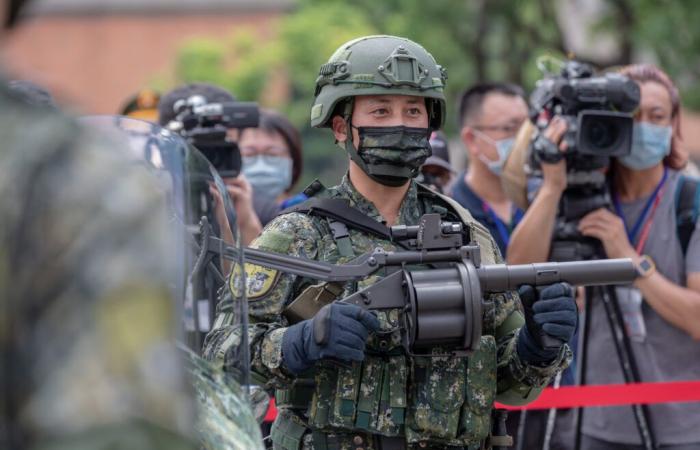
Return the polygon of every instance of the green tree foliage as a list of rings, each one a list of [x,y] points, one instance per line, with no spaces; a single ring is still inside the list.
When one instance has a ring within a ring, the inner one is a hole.
[[[176,70],[178,81],[209,81],[227,87],[241,100],[261,100],[283,110],[302,131],[305,144],[305,183],[320,176],[323,181],[335,179],[345,166],[345,157],[342,151],[331,144],[332,137],[327,130],[311,130],[308,126],[310,105],[318,69],[341,43],[358,36],[379,33],[406,36],[424,45],[448,71],[448,132],[455,132],[454,107],[460,91],[473,82],[487,80],[507,80],[531,89],[541,74],[535,64],[536,57],[547,54],[563,59],[568,53],[559,13],[564,0],[438,0],[431,2],[420,0],[299,0],[297,8],[279,21],[276,37],[272,41],[258,42],[250,30],[239,31],[226,41],[199,39],[188,42],[180,51]],[[600,34],[610,37],[616,45],[612,55],[589,57],[589,62],[600,68],[628,64],[640,58],[656,60],[680,85],[685,105],[700,109],[700,90],[696,88],[700,77],[700,26],[700,11],[695,0],[600,0],[600,19],[587,30],[590,36]],[[272,76],[282,70],[289,83],[289,98],[273,102],[263,92]]]
[[[259,98],[269,78],[274,70],[282,70],[284,63],[279,57],[279,46],[276,41],[268,42],[261,45],[253,29],[241,29],[232,34],[229,39],[222,41],[209,38],[198,38],[188,41],[179,49],[175,71],[177,83],[196,82],[207,82],[219,85],[231,91],[238,98],[242,100],[254,100]]]
[[[271,41],[259,42],[251,30],[239,31],[224,42],[211,39],[198,39],[187,42],[180,50],[177,58],[176,75],[177,82],[205,81],[218,84],[232,91],[239,100],[256,101],[266,99],[268,104],[262,105],[280,108],[302,132],[304,143],[304,175],[297,188],[302,188],[317,177],[328,183],[338,179],[344,170],[346,157],[342,150],[332,144],[332,134],[327,130],[315,130],[308,127],[311,102],[314,90],[314,82],[320,66],[341,43],[358,36],[376,33],[376,29],[370,24],[365,15],[352,5],[342,2],[317,7],[303,7],[281,20],[278,26],[278,36]],[[284,71],[288,79],[290,98],[281,102],[273,102],[266,98],[263,91],[276,71]]]
[[[613,64],[626,64],[640,56],[653,57],[663,69],[669,73],[681,90],[684,106],[699,110],[700,106],[700,57],[700,11],[697,1],[691,0],[607,0],[608,12],[597,25],[598,29],[606,30],[612,33],[621,44],[620,60],[609,62]]]

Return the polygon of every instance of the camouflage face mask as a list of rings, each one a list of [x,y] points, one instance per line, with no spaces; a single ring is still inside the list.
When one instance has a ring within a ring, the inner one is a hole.
[[[345,148],[352,160],[356,162],[371,178],[381,184],[389,186],[400,186],[404,184],[410,179],[418,175],[421,166],[432,153],[429,141],[431,130],[427,128],[415,128],[402,126],[386,127],[356,127],[350,126],[358,130],[359,138],[359,147],[355,147],[350,139],[345,140]]]

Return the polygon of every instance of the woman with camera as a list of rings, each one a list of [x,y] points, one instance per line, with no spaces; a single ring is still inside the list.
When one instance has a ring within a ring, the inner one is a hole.
[[[677,89],[665,73],[652,65],[630,65],[620,72],[640,84],[641,100],[635,118],[631,154],[613,159],[606,175],[613,204],[611,209],[600,208],[589,213],[579,220],[578,229],[581,235],[599,240],[608,258],[632,258],[638,268],[638,277],[632,285],[615,287],[625,327],[642,382],[700,380],[700,287],[700,232],[695,227],[695,222],[681,223],[689,211],[684,206],[689,195],[694,206],[689,217],[697,218],[697,181],[685,178],[678,170],[686,164],[687,156],[680,148],[680,101]],[[552,164],[542,163],[542,185],[511,239],[507,254],[508,264],[547,261],[552,243],[542,237],[553,235],[558,206],[567,185],[565,160]],[[641,449],[642,442],[631,407],[586,408],[583,414],[582,449]],[[586,384],[617,384],[625,382],[613,343],[613,338],[601,297],[590,300],[590,329],[587,339]],[[649,406],[650,425],[659,446],[675,450],[700,448],[700,403],[666,403]],[[561,141],[567,129],[564,120],[555,116],[542,134],[564,153],[567,145]]]

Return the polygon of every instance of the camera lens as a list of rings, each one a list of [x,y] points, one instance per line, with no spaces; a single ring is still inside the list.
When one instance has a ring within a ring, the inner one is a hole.
[[[589,147],[595,149],[599,152],[606,152],[616,145],[620,136],[620,130],[617,122],[608,118],[596,117],[591,117],[587,122],[585,127],[581,130],[584,140]]]

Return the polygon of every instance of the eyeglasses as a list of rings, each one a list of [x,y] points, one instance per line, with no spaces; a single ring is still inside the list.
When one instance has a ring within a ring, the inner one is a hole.
[[[252,156],[261,155],[276,156],[289,157],[289,152],[286,147],[278,146],[272,146],[261,148],[250,146],[245,146],[240,148],[241,156]]]
[[[515,121],[507,124],[499,125],[479,125],[473,126],[473,128],[482,131],[491,131],[499,133],[503,135],[510,136],[514,136],[519,130],[522,125],[526,119],[516,122]]]

